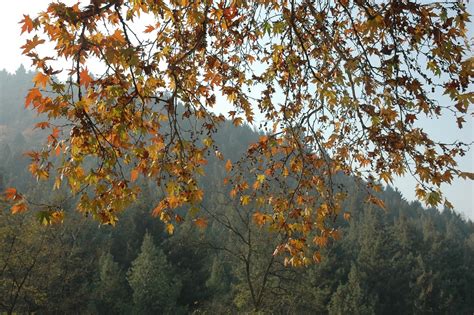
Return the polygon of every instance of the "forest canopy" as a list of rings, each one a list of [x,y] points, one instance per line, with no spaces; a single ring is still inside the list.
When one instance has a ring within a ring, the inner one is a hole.
[[[417,179],[416,196],[430,206],[452,206],[442,195],[440,185],[458,177],[473,179],[474,175],[460,170],[455,159],[469,150],[469,144],[458,142],[448,144],[436,141],[418,124],[419,119],[447,116],[460,128],[472,114],[474,63],[465,28],[470,16],[463,1],[418,3],[410,1],[324,0],[282,1],[211,1],[93,0],[68,6],[60,1],[51,4],[36,16],[25,15],[21,25],[29,37],[22,48],[37,70],[33,88],[28,91],[25,105],[47,116],[49,120],[37,124],[37,128],[50,130],[46,145],[41,150],[29,152],[32,162],[29,169],[38,179],[53,179],[56,190],[65,185],[78,196],[78,210],[104,223],[115,224],[118,214],[140,197],[139,178],[150,178],[163,191],[163,197],[154,205],[153,214],[166,223],[168,232],[173,233],[175,223],[183,221],[182,208],[193,213],[195,224],[203,228],[207,222],[201,207],[204,193],[201,184],[205,166],[212,157],[222,161],[229,196],[245,211],[251,211],[255,222],[282,233],[283,237],[275,252],[288,252],[291,265],[308,264],[311,259],[320,260],[319,250],[330,240],[341,236],[334,223],[338,216],[351,217],[341,206],[347,194],[340,184],[340,176],[349,176],[366,184],[368,201],[383,207],[383,200],[376,195],[384,183],[391,183],[394,176],[409,174]],[[251,124],[258,118],[262,135],[250,144],[242,159],[224,155],[215,140],[216,133],[229,119],[234,125]],[[15,188],[7,188],[5,197],[12,202],[12,212],[24,212],[29,202]],[[223,94],[231,109],[223,116],[212,111]],[[62,212],[49,209],[44,220],[61,220]],[[39,47],[53,43],[54,52],[45,54]],[[144,26],[138,22],[146,17],[152,22]],[[57,63],[61,60],[70,65],[67,70]],[[57,80],[64,72],[69,79]],[[92,60],[101,67],[90,67]]]

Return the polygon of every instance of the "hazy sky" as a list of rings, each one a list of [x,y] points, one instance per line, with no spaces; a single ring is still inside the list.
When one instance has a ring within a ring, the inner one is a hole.
[[[20,37],[20,28],[19,21],[23,18],[22,14],[29,14],[33,16],[38,12],[43,10],[52,0],[19,0],[17,1],[4,1],[2,9],[0,12],[0,41],[2,44],[0,51],[0,70],[5,69],[10,72],[14,72],[22,63],[26,68],[30,68],[31,62],[26,58],[22,56],[20,47],[24,44],[25,36]],[[431,134],[437,140],[442,140],[448,142],[459,140],[470,142],[474,141],[474,125],[471,118],[467,117],[468,122],[462,130],[459,130],[452,119],[432,120],[427,120],[423,121],[423,128]],[[463,213],[474,221],[474,182],[456,179],[451,186],[444,186],[443,190],[459,212]],[[408,177],[396,179],[395,185],[402,193],[407,200],[415,200],[415,193],[414,195],[415,179]],[[473,149],[462,159],[458,160],[459,164],[463,170],[467,171],[474,172],[474,158]],[[474,14],[474,4],[472,0],[468,5],[468,9],[471,14]],[[469,23],[469,32],[473,37],[474,33],[473,23]],[[66,0],[65,2],[70,4],[76,1]],[[23,102],[19,100],[19,107]]]

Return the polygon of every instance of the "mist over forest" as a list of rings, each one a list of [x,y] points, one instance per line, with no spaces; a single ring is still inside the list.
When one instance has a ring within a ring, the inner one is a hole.
[[[339,216],[334,224],[342,227],[340,239],[323,244],[319,263],[299,268],[285,267],[283,255],[272,255],[280,242],[282,236],[254,223],[253,213],[243,210],[228,197],[229,189],[222,183],[226,175],[220,160],[211,156],[200,183],[205,191],[199,215],[207,217],[207,228],[202,228],[193,223],[197,213],[182,208],[183,222],[177,225],[171,235],[160,220],[151,216],[151,212],[163,193],[145,179],[138,179],[142,193],[135,204],[121,214],[115,227],[100,224],[75,210],[76,199],[64,185],[54,191],[52,180],[37,182],[28,171],[29,159],[24,152],[41,147],[47,134],[34,124],[47,119],[24,107],[24,97],[32,84],[33,73],[21,67],[13,74],[0,70],[0,192],[12,186],[23,192],[33,203],[28,211],[13,215],[8,204],[0,200],[0,312],[19,313],[142,314],[209,314],[258,312],[281,314],[392,314],[426,313],[445,314],[472,314],[474,307],[474,223],[452,210],[424,209],[420,203],[405,201],[395,187],[387,187],[379,195],[388,207],[386,211],[365,202],[366,192],[355,180],[342,176],[338,179],[348,194],[343,208],[352,215],[348,221]],[[237,159],[244,154],[249,143],[258,139],[259,134],[247,126],[236,127],[226,121],[214,138],[224,155]],[[58,205],[66,212],[63,224],[45,225],[39,211],[46,205]]]

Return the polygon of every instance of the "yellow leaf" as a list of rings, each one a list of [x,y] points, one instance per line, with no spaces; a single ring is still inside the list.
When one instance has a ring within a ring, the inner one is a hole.
[[[168,234],[172,235],[174,232],[174,225],[170,223],[166,224],[166,230]]]
[[[241,197],[241,203],[242,205],[246,205],[249,204],[250,200],[250,196],[249,195],[245,195]]]
[[[212,145],[213,141],[211,138],[204,138],[206,139],[202,139],[204,140],[202,141],[206,147],[210,147]]]

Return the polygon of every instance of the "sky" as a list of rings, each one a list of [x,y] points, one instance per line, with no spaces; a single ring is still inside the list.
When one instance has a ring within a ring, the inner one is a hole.
[[[52,0],[20,0],[18,1],[3,1],[0,13],[0,41],[2,44],[0,51],[0,70],[5,69],[13,74],[22,63],[27,69],[31,68],[31,63],[27,57],[22,56],[20,47],[24,44],[26,36],[20,36],[20,26],[19,21],[23,19],[23,14],[28,14],[32,16],[45,9]],[[467,117],[468,122],[461,130],[457,128],[453,120],[444,119],[434,120],[425,119],[421,122],[422,126],[434,139],[447,142],[451,142],[455,140],[460,140],[466,142],[470,142],[474,141],[474,124],[471,117]],[[474,181],[455,179],[451,185],[446,185],[442,186],[442,190],[455,207],[456,211],[462,214],[467,218],[474,220]],[[413,178],[407,176],[395,180],[393,186],[397,188],[408,201],[415,200],[415,195],[414,191],[416,182]],[[457,160],[461,169],[470,172],[474,172],[474,146],[469,153],[461,159]],[[474,15],[474,1],[468,2],[468,11]],[[469,32],[471,39],[474,35],[474,23],[469,23]],[[63,2],[70,4],[75,3],[75,1],[67,0]],[[20,106],[24,102],[18,102]]]

